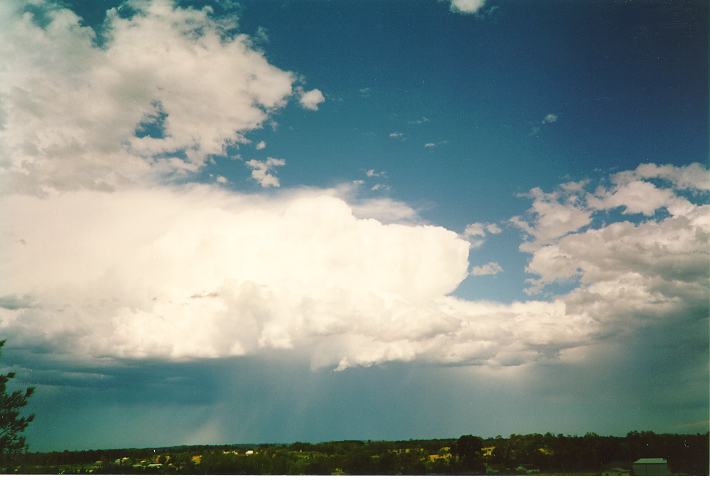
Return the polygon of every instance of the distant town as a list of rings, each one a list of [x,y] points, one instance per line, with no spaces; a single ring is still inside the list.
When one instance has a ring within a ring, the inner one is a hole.
[[[464,435],[457,439],[442,439],[391,441],[364,441],[356,440],[315,443],[212,445],[180,446],[156,448],[72,451],[42,453],[25,453],[19,457],[9,472],[24,474],[226,474],[353,475],[368,474],[391,475],[454,475],[461,474],[516,475],[560,474],[579,475],[708,475],[708,434],[658,434],[651,432],[630,432],[624,437],[602,436],[591,433],[581,436],[545,434],[512,435],[508,437],[482,438],[472,435]]]

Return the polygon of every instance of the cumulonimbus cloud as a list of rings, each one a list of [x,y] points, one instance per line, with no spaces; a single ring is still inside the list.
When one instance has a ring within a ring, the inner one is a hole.
[[[563,304],[542,302],[507,305],[465,301],[449,295],[467,275],[468,243],[453,232],[436,226],[390,224],[355,216],[350,206],[331,191],[314,190],[273,196],[241,195],[205,185],[179,188],[158,188],[110,192],[82,191],[41,198],[22,195],[4,196],[0,201],[0,215],[9,220],[3,231],[0,273],[2,277],[0,319],[3,333],[12,336],[16,345],[46,344],[79,357],[149,358],[180,359],[247,355],[288,349],[302,351],[316,367],[331,366],[341,368],[386,362],[418,360],[439,363],[517,364],[535,360],[571,343],[588,340],[593,328],[584,315],[566,316]]]
[[[469,244],[457,234],[440,227],[412,224],[385,223],[356,215],[349,203],[330,190],[286,191],[278,195],[244,195],[205,185],[101,192],[83,191],[40,198],[23,195],[5,195],[0,201],[0,214],[5,220],[0,257],[2,331],[23,344],[48,343],[86,357],[183,359],[273,353],[283,349],[301,351],[317,367],[365,366],[390,361],[420,361],[450,364],[514,365],[553,358],[566,349],[588,345],[612,331],[626,331],[639,323],[701,313],[708,286],[702,281],[710,229],[709,207],[695,205],[691,212],[635,225],[625,222],[565,235],[534,250],[528,269],[543,285],[580,276],[580,286],[554,300],[517,302],[510,304],[463,300],[450,294],[467,275]]]

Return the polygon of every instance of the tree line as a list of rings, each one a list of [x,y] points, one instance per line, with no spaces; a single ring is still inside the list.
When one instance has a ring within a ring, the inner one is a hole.
[[[147,449],[92,450],[77,452],[28,453],[23,456],[18,473],[138,473],[317,475],[337,474],[422,475],[432,474],[445,475],[547,473],[600,473],[611,467],[630,468],[632,462],[641,457],[661,457],[667,459],[672,473],[708,475],[708,434],[658,434],[651,432],[630,432],[624,437],[602,436],[591,433],[581,436],[542,434],[512,435],[508,437],[482,438],[468,434],[456,439],[409,440],[403,441],[338,441],[334,442],[249,445],[189,446]]]

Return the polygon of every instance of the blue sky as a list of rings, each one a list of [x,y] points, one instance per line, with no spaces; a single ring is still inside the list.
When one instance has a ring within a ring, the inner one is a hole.
[[[624,434],[628,431],[707,432],[708,412],[708,96],[707,5],[700,2],[422,1],[56,2],[41,0],[33,6],[11,1],[0,9],[0,55],[12,60],[0,76],[0,215],[8,220],[1,237],[0,332],[8,341],[2,361],[38,390],[32,405],[38,417],[28,432],[30,447],[38,450],[179,444],[380,438],[441,437],[539,432]]]

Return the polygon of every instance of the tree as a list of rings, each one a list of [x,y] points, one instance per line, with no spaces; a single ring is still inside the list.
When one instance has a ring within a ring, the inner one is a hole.
[[[28,387],[24,392],[18,391],[7,392],[7,382],[15,377],[15,372],[9,372],[5,374],[0,374],[0,469],[9,466],[16,455],[26,450],[26,441],[22,434],[34,417],[33,413],[25,417],[21,416],[21,409],[27,405],[29,397],[34,393],[34,387]],[[4,345],[6,340],[0,340],[0,350]]]
[[[483,446],[482,438],[471,435],[462,435],[456,442],[452,450],[458,457],[462,467],[466,473],[483,473],[485,468],[480,450]]]

